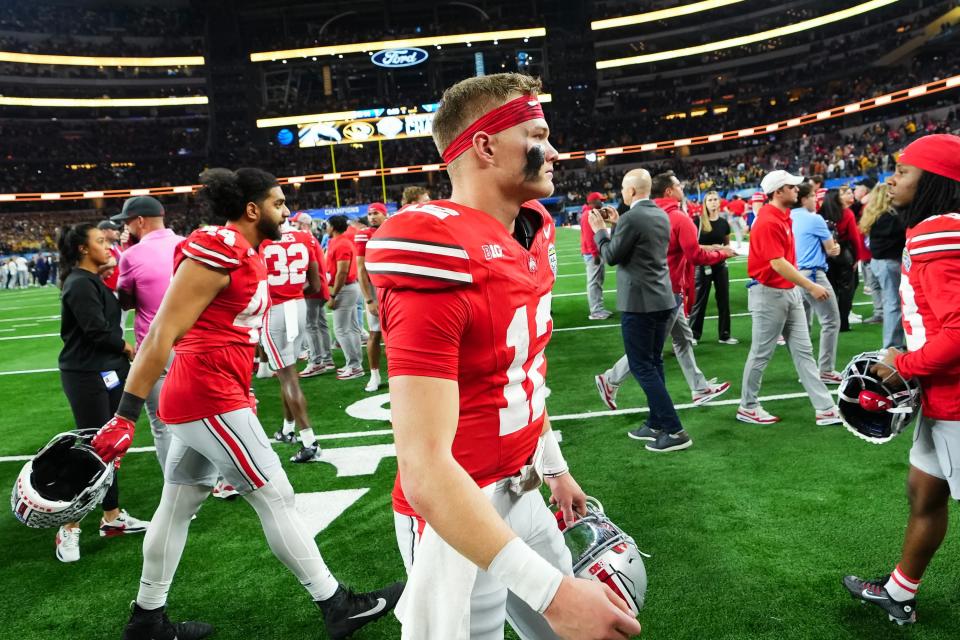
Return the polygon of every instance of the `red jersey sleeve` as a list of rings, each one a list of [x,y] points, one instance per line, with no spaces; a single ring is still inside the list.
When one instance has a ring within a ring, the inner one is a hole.
[[[367,242],[365,267],[373,285],[379,289],[443,290],[474,283],[470,259],[465,248],[458,242],[442,219],[430,213],[414,209],[401,212],[388,219],[378,230],[376,236]]]
[[[358,231],[354,237],[356,256],[365,258],[367,242],[370,240],[370,235],[369,230],[361,230],[363,231]]]
[[[239,268],[244,252],[241,247],[246,245],[246,241],[231,229],[218,227],[196,230],[181,243],[175,259],[175,268],[179,267],[183,259],[189,258],[213,268],[229,271]]]
[[[408,375],[456,380],[459,376],[459,362],[462,338],[470,322],[470,306],[463,292],[459,290],[443,291],[416,291],[409,289],[382,290],[378,289],[381,322],[385,338],[389,377]]]

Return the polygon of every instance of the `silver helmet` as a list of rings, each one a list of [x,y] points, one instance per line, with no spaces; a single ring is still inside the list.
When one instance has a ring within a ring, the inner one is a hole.
[[[557,513],[558,524],[563,532],[565,542],[572,555],[573,572],[576,577],[597,581],[606,584],[627,603],[635,615],[643,608],[647,586],[647,577],[643,557],[650,557],[639,550],[633,538],[627,535],[605,515],[601,504],[595,498],[587,498],[587,515],[578,518],[574,524],[566,526],[561,513]]]
[[[11,506],[14,516],[29,527],[38,528],[53,528],[72,522],[78,522],[101,502],[113,481],[114,465],[103,461],[91,447],[90,442],[96,432],[95,428],[61,433],[55,436],[29,461],[25,464],[15,481],[11,496]]]
[[[843,423],[849,431],[861,439],[876,444],[887,443],[908,427],[919,412],[921,400],[921,390],[917,381],[905,379],[895,369],[886,379],[873,372],[875,365],[883,365],[884,351],[863,352],[853,358],[841,374],[842,379],[838,391],[838,406]]]

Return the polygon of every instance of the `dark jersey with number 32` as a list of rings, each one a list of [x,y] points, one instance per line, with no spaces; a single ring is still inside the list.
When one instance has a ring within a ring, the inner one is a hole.
[[[241,234],[227,227],[212,226],[195,231],[180,244],[174,254],[174,272],[189,259],[230,274],[230,282],[201,313],[196,322],[175,346],[175,356],[161,391],[159,415],[165,423],[176,424],[198,420],[249,406],[249,393],[254,349],[259,340],[263,317],[270,303],[266,268],[260,256]]]
[[[366,268],[377,291],[391,377],[407,375],[452,379],[459,384],[459,419],[452,449],[455,459],[481,487],[517,473],[534,452],[545,418],[546,347],[552,333],[551,292],[556,273],[555,230],[552,218],[538,202],[525,203],[516,224],[524,226],[532,237],[528,250],[501,223],[486,213],[444,200],[408,206],[386,221],[366,245]],[[405,515],[416,515],[403,496],[398,476],[393,493],[394,510]]]

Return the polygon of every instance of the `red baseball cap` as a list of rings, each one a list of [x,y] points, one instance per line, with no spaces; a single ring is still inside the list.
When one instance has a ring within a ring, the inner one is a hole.
[[[387,208],[385,204],[380,202],[375,202],[368,205],[367,212],[375,211],[385,215],[387,214]]]
[[[960,181],[960,137],[947,134],[934,134],[919,138],[907,146],[902,152],[898,159],[898,163],[914,166],[926,171],[937,174],[955,181]]]
[[[587,197],[586,201],[589,203],[596,201],[604,201],[605,197],[599,192],[591,192]]]

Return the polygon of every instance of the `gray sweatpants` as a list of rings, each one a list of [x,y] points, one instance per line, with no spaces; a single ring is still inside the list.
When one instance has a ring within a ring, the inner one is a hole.
[[[820,373],[829,373],[835,371],[838,339],[840,327],[840,315],[835,293],[824,270],[816,270],[800,269],[801,273],[810,280],[823,287],[829,292],[830,296],[827,300],[817,300],[805,290],[802,291],[804,310],[808,327],[812,326],[812,314],[816,314],[821,326],[818,364]]]
[[[745,364],[742,385],[741,406],[751,410],[760,404],[758,398],[764,370],[774,354],[779,336],[783,335],[802,384],[816,410],[825,411],[833,407],[834,401],[823,382],[819,378],[819,373],[813,358],[810,337],[800,292],[796,287],[789,289],[779,289],[757,284],[748,289],[748,308],[752,317],[752,339],[750,351]]]
[[[605,272],[605,265],[602,259],[599,264],[595,264],[592,256],[588,255],[583,256],[586,268],[586,278],[587,294],[590,314],[595,314],[603,312],[604,308],[603,301],[603,288]]]
[[[332,362],[331,342],[326,314],[326,300],[306,298],[306,333],[307,347],[310,353],[310,364],[318,365]]]
[[[694,353],[692,331],[681,303],[675,311],[668,330],[671,335],[674,353],[692,395],[708,389],[709,383],[703,373],[698,367]],[[604,374],[608,383],[614,386],[619,386],[630,376],[629,363],[625,354],[609,369]]]
[[[361,335],[361,328],[357,316],[356,309],[361,296],[361,292],[358,284],[354,282],[341,288],[336,298],[336,307],[333,314],[334,324],[334,334],[345,356],[346,362],[345,367],[355,369],[362,368]]]

